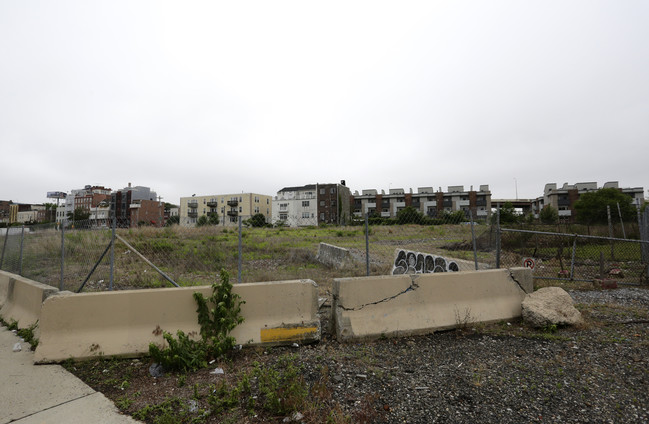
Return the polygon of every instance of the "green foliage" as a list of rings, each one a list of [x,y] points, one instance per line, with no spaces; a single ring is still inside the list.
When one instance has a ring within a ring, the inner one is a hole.
[[[229,275],[226,270],[221,270],[220,276],[221,280],[220,284],[213,284],[212,289],[212,294],[209,298],[205,298],[200,292],[194,292],[194,298],[197,304],[198,322],[201,328],[200,333],[203,340],[206,344],[208,357],[215,358],[219,357],[233,348],[235,343],[234,337],[228,335],[239,324],[243,322],[243,318],[240,314],[240,307],[243,302],[238,295],[232,293],[232,285],[229,280]]]
[[[219,217],[217,212],[210,212],[206,215],[208,215],[208,224],[211,225],[218,225],[219,223]]]
[[[26,328],[20,329],[17,330],[17,335],[23,339],[30,344],[31,348],[29,348],[33,351],[36,349],[39,343],[39,339],[35,337],[34,331],[38,325],[38,321]]]
[[[177,215],[173,216],[172,216],[166,221],[165,226],[169,227],[175,224],[179,224],[180,222],[180,217]]]
[[[599,190],[582,194],[579,199],[574,205],[578,222],[589,225],[596,224],[608,224],[608,219],[607,206],[610,207],[611,217],[619,219],[617,205],[619,204],[623,221],[631,221],[635,219],[637,214],[635,206],[632,203],[632,198],[615,188],[603,188]]]
[[[198,227],[212,225],[218,225],[219,221],[219,218],[217,213],[215,212],[211,212],[206,215],[203,215],[198,218],[196,225]]]
[[[249,219],[244,221],[243,224],[247,226],[256,227],[258,228],[267,226],[266,220],[265,216],[261,213],[258,213],[254,215]]]
[[[397,212],[396,219],[396,223],[400,225],[407,224],[421,224],[424,219],[423,213],[417,209],[411,206],[407,206]]]
[[[512,203],[510,202],[505,202],[500,208],[500,224],[510,224],[519,222],[519,217],[516,213]]]
[[[308,388],[301,374],[302,368],[295,365],[296,360],[296,356],[283,356],[277,364],[278,369],[270,368],[261,368],[257,363],[255,369],[254,374],[257,378],[259,391],[262,396],[262,407],[273,414],[284,415],[297,410],[304,404],[308,395]]]
[[[439,219],[443,222],[441,223],[450,224],[458,224],[466,221],[466,216],[464,212],[465,211],[458,210],[460,211],[450,212],[445,212],[443,213],[441,218]]]
[[[164,348],[159,347],[152,342],[149,346],[149,352],[153,360],[158,363],[168,370],[187,371],[194,371],[207,366],[206,347],[202,340],[198,341],[192,339],[182,331],[178,329],[177,334],[177,339],[174,339],[173,335],[167,332],[163,332],[163,339],[167,342],[168,346]]]
[[[546,205],[539,213],[539,217],[540,221],[544,224],[555,224],[558,222],[559,216],[558,212],[555,208],[550,205]]]
[[[138,420],[159,424],[170,423],[168,424],[186,422],[185,418],[188,416],[188,412],[181,399],[175,397],[166,400],[158,405],[148,405],[134,413],[133,417]]]
[[[86,211],[82,208],[75,208],[74,213],[70,212],[67,213],[67,217],[69,220],[80,221],[89,219],[90,215],[90,212]]]
[[[154,361],[159,363],[166,369],[176,371],[193,371],[207,366],[209,360],[217,358],[232,350],[235,343],[235,338],[229,335],[232,330],[244,320],[240,313],[240,307],[243,302],[238,295],[232,293],[232,285],[229,281],[229,275],[225,270],[221,270],[221,284],[216,283],[212,284],[212,295],[206,299],[201,293],[195,292],[194,298],[198,306],[197,312],[201,338],[200,340],[194,340],[182,331],[178,330],[175,339],[169,332],[163,332],[163,337],[168,346],[162,349],[152,342],[149,346],[149,352]]]
[[[296,365],[297,359],[295,355],[286,355],[281,357],[275,366],[262,366],[256,362],[252,371],[243,375],[239,380],[236,386],[230,387],[224,379],[218,386],[213,386],[207,399],[212,414],[219,415],[236,407],[244,407],[251,411],[260,408],[275,416],[286,415],[301,409],[306,405],[309,394],[309,387],[302,375],[302,366]]]

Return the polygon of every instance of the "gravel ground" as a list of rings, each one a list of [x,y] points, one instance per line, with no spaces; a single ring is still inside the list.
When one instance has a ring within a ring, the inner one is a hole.
[[[70,370],[115,401],[120,409],[148,422],[291,422],[386,422],[390,423],[473,422],[523,423],[528,422],[593,422],[628,423],[649,422],[649,289],[623,288],[609,291],[570,291],[586,322],[577,328],[535,330],[518,321],[469,325],[465,328],[423,336],[380,340],[359,344],[341,344],[326,335],[320,343],[308,346],[268,348],[246,348],[226,360],[213,364],[210,369],[184,375],[169,373],[159,378],[150,377],[148,360],[104,360],[66,365]],[[261,381],[270,370],[289,373],[297,368],[300,388],[283,386],[280,395],[287,399],[299,392],[298,400],[282,411],[262,406],[268,395],[264,394]],[[229,398],[235,400],[217,412],[225,395],[244,379],[250,375],[251,388]],[[169,408],[153,408],[166,400]],[[225,374],[211,374],[218,366]]]

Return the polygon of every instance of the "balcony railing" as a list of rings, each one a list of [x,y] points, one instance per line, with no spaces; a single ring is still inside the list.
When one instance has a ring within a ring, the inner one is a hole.
[[[198,201],[189,201],[188,204],[188,208],[197,208],[198,206]]]
[[[198,212],[195,210],[189,210],[188,213],[188,217],[195,218],[198,216]]]
[[[234,210],[228,210],[227,213],[228,216],[238,216],[238,211]]]
[[[218,205],[218,199],[211,199],[207,201],[207,206],[210,207],[217,207]]]
[[[237,206],[238,206],[238,200],[232,199],[227,201],[227,205],[232,207]]]

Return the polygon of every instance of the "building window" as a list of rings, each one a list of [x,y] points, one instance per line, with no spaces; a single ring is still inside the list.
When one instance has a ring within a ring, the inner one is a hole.
[[[326,189],[322,188],[320,190],[320,195],[324,195],[325,194],[325,190]]]
[[[302,201],[302,207],[309,207],[310,203],[309,201]]]
[[[325,221],[325,214],[323,213],[320,214],[320,219],[321,221]]]
[[[280,213],[279,215],[279,219],[283,221],[286,221],[288,218],[288,214],[286,213]]]
[[[330,190],[330,194],[335,194],[335,188],[332,187]]]
[[[320,206],[325,206],[325,201],[320,201]]]
[[[303,212],[302,214],[302,218],[307,219],[310,217],[310,213],[308,212]]]

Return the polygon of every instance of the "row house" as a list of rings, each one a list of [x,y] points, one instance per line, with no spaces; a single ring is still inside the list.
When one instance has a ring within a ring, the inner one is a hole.
[[[407,207],[413,207],[429,217],[439,217],[445,212],[463,211],[467,218],[472,214],[477,218],[484,219],[489,216],[491,208],[491,193],[488,185],[480,185],[478,191],[473,190],[473,185],[468,191],[462,186],[449,186],[446,192],[442,191],[440,186],[438,192],[431,187],[419,187],[415,194],[411,188],[408,192],[401,188],[389,189],[387,195],[383,189],[380,193],[375,189],[362,190],[360,194],[356,190],[351,200],[354,215],[362,217],[366,214],[380,216],[386,218],[395,218],[399,211]]]
[[[277,194],[273,199],[272,214],[272,223],[276,224],[280,222],[292,227],[307,226],[316,226],[326,224],[343,224],[348,222],[350,207],[350,191],[344,180],[339,183],[320,183],[291,187],[286,187],[277,192]]]
[[[558,211],[560,219],[570,221],[576,216],[574,205],[583,193],[594,192],[602,188],[614,188],[631,197],[634,204],[641,205],[644,201],[644,188],[640,187],[620,188],[617,181],[603,183],[605,184],[599,188],[597,182],[581,182],[574,184],[565,183],[559,189],[556,183],[549,183],[545,185],[543,196],[532,200],[532,212],[537,219],[540,212],[544,207],[549,205]]]
[[[239,217],[244,220],[258,214],[264,215],[266,222],[270,222],[272,214],[271,196],[254,193],[242,193],[240,194],[225,194],[183,197],[180,198],[179,217],[179,224],[185,226],[195,226],[201,216],[209,217],[215,214],[219,217],[219,225],[226,226],[233,226],[238,225]]]

